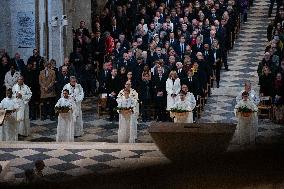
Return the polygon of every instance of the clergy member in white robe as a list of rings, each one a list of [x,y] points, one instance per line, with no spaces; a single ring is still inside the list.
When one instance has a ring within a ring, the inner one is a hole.
[[[63,97],[60,98],[56,104],[55,107],[69,107],[70,109],[70,111],[66,113],[59,113],[58,118],[57,132],[56,139],[57,142],[73,142],[74,140],[74,125],[75,115],[73,110],[75,106],[76,107],[73,97],[69,96],[69,91],[66,89],[64,89],[63,92]]]
[[[174,118],[174,122],[185,123],[193,123],[193,115],[192,111],[195,106],[195,105],[193,106],[194,103],[189,101],[186,97],[187,93],[183,91],[182,90],[179,94],[179,98],[174,105],[173,109],[174,108],[182,110],[185,110],[189,112],[183,113],[185,115],[182,117],[177,117],[178,114],[176,114]]]
[[[237,103],[242,100],[242,93],[246,91],[247,93],[248,91],[249,96],[248,96],[250,100],[251,101],[256,105],[258,105],[260,101],[260,99],[256,92],[252,89],[251,88],[251,83],[247,82],[245,84],[244,90],[243,90],[240,92],[239,93],[236,98],[236,101]]]
[[[166,82],[167,100],[167,110],[169,110],[173,107],[175,103],[178,98],[177,96],[179,93],[181,89],[180,80],[177,75],[176,71],[171,71],[169,75],[169,77]]]
[[[29,102],[32,96],[32,93],[30,89],[27,85],[24,84],[24,79],[21,75],[18,79],[17,84],[14,85],[12,89],[13,95],[19,105],[19,109],[17,112],[17,119],[19,122],[18,130],[18,134],[22,135],[23,136],[29,136],[30,132],[30,128],[29,109]]]
[[[258,118],[257,113],[258,108],[257,107],[249,98],[249,94],[245,91],[242,95],[242,100],[239,101],[236,105],[234,110],[235,114],[238,118],[238,122],[235,135],[237,138],[238,143],[242,146],[250,145],[254,145],[255,143],[255,139],[257,135]],[[241,107],[248,107],[246,108],[253,110],[252,114],[248,117],[245,117],[237,110]]]
[[[16,118],[16,112],[19,108],[19,106],[15,99],[12,96],[12,89],[8,89],[6,93],[7,95],[7,97],[2,100],[0,104],[0,109],[3,110],[9,111],[12,113],[6,113],[5,119],[3,124],[0,128],[1,130],[2,128],[2,136],[0,136],[0,141],[17,141],[18,139],[18,122]]]
[[[132,82],[128,81],[125,84],[125,89],[130,91],[129,96],[135,100],[137,102],[134,108],[133,109],[133,113],[132,117],[133,121],[133,125],[130,129],[130,134],[132,138],[131,138],[130,142],[133,143],[136,141],[137,137],[137,128],[139,112],[139,101],[138,94],[135,90],[131,88],[131,83]],[[122,89],[118,94],[117,98],[118,100],[124,97],[125,96],[124,91],[124,89]]]
[[[134,98],[130,97],[130,91],[126,89],[124,91],[124,96],[122,96],[119,98],[117,98],[118,108],[122,108],[131,109],[126,112],[122,110],[123,111],[118,111],[119,115],[119,120],[118,139],[118,143],[134,143],[135,141],[136,134],[129,131],[134,131],[131,128],[135,126],[135,117],[133,109],[136,107],[137,102]]]
[[[84,97],[84,93],[83,89],[81,85],[77,83],[77,80],[75,76],[71,76],[70,79],[70,83],[66,84],[63,88],[63,90],[66,89],[69,91],[69,95],[73,98],[75,102],[75,106],[73,110],[75,115],[74,132],[74,136],[77,137],[82,136],[83,134],[83,123],[81,106],[81,102],[82,102]],[[62,94],[63,96],[63,92],[62,90]]]
[[[19,72],[15,70],[15,66],[13,65],[12,65],[11,64],[10,71],[8,71],[5,75],[4,83],[7,90],[8,89],[12,89],[12,87],[16,84],[18,79],[21,75],[20,72]]]

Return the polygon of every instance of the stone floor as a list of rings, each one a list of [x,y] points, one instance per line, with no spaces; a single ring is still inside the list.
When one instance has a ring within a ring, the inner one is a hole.
[[[116,144],[117,138],[118,122],[107,122],[104,116],[98,118],[96,111],[96,104],[94,98],[89,98],[84,101],[83,109],[84,129],[84,136],[75,139],[75,143],[63,144],[54,143],[56,131],[56,122],[47,120],[43,121],[38,120],[32,121],[31,128],[31,136],[19,139],[23,141],[19,143],[0,143],[0,161],[8,160],[11,161],[11,168],[16,174],[17,181],[21,181],[24,175],[24,170],[30,168],[34,168],[34,160],[43,159],[46,165],[45,173],[50,178],[55,180],[90,173],[101,173],[107,171],[121,170],[125,168],[133,168],[141,166],[147,166],[155,164],[166,164],[169,162],[159,151],[153,142],[148,132],[150,122],[138,124],[138,143],[134,144]],[[239,37],[236,41],[234,49],[230,53],[228,58],[229,68],[231,71],[221,73],[221,77],[220,88],[213,88],[211,97],[205,107],[205,111],[202,116],[199,122],[236,122],[233,112],[236,93],[242,89],[243,82],[248,78],[252,82],[252,86],[257,89],[257,77],[256,68],[263,55],[266,42],[266,28],[268,21],[266,17],[268,9],[268,1],[260,0],[255,0],[255,6],[249,11],[249,18],[247,23],[242,25],[242,29]],[[269,143],[284,143],[284,127],[273,123],[269,120],[262,119],[259,124],[257,142],[258,144]]]

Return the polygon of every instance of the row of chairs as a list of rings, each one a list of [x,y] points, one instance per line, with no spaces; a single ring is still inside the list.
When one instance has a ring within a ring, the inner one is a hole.
[[[273,101],[272,97],[268,96],[264,96],[260,97],[260,102],[258,106],[258,116],[261,118],[267,118],[273,121],[283,121],[283,116],[282,109],[283,111],[283,106],[279,105],[280,106],[276,106],[273,102]],[[281,116],[280,114],[280,119],[278,113],[282,114]]]

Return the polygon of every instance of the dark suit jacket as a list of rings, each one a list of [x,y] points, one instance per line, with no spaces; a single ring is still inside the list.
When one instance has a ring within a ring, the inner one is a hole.
[[[178,56],[179,56],[182,60],[184,56],[184,52],[186,51],[186,43],[184,43],[184,50],[182,54],[182,52],[180,43],[178,43],[180,42],[176,43],[176,47],[174,48]]]
[[[199,48],[197,45],[198,44],[194,44],[192,47],[192,51],[193,51],[195,55],[197,52],[203,52],[204,48],[202,43]]]
[[[69,83],[70,79],[70,76],[68,75],[66,75],[66,77],[62,75],[61,71],[57,76],[56,81],[57,81],[56,86],[56,91],[58,94],[61,93],[62,90],[64,86],[68,83]]]
[[[106,87],[107,82],[110,76],[110,72],[108,70],[105,74],[105,70],[101,70],[99,74],[99,79],[98,77],[99,81],[99,91],[102,93],[108,92],[105,90],[107,90]]]
[[[151,100],[152,98],[152,84],[151,80],[149,81],[141,81],[139,85],[139,99],[143,102],[145,100]]]
[[[206,51],[205,50],[201,53],[203,53],[205,62],[207,62],[208,63],[210,67],[212,67],[214,63],[215,62],[214,57],[212,50],[208,50],[206,55]]]
[[[118,76],[114,77],[113,79],[111,75],[107,80],[106,85],[107,93],[110,94],[113,92],[117,93],[115,94],[117,95],[121,89],[120,80]]]
[[[154,74],[152,79],[153,83],[152,88],[153,86],[154,96],[158,95],[157,94],[157,92],[161,92],[165,93],[163,95],[165,98],[166,94],[166,84],[167,76],[165,75],[162,76],[161,81],[158,75],[156,74]]]
[[[14,65],[16,65],[16,70],[21,72],[21,74],[23,74],[26,68],[26,66],[23,60],[23,59],[16,60],[14,57],[12,60],[11,58],[11,63]]]
[[[187,77],[187,73],[182,69],[179,73],[179,70],[176,70],[178,75],[178,76],[181,80]]]
[[[187,77],[181,80],[181,84],[183,85],[183,84],[187,85],[187,86],[189,90],[189,92],[193,93],[193,94],[195,97],[196,99],[197,95],[200,95],[201,93],[200,88],[200,84],[197,77],[195,76],[194,75],[191,79],[191,82],[190,79]]]
[[[221,66],[222,61],[221,63],[222,55],[221,50],[219,49],[215,49],[217,50],[213,49],[212,52],[213,58],[215,63],[215,67],[218,69],[221,69],[222,64]]]

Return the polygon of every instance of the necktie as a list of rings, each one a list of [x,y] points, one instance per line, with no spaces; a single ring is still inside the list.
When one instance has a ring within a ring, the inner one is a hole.
[[[182,55],[184,51],[184,47],[182,43],[181,45],[181,51]]]
[[[190,83],[192,81],[192,77],[190,77],[189,79]]]

